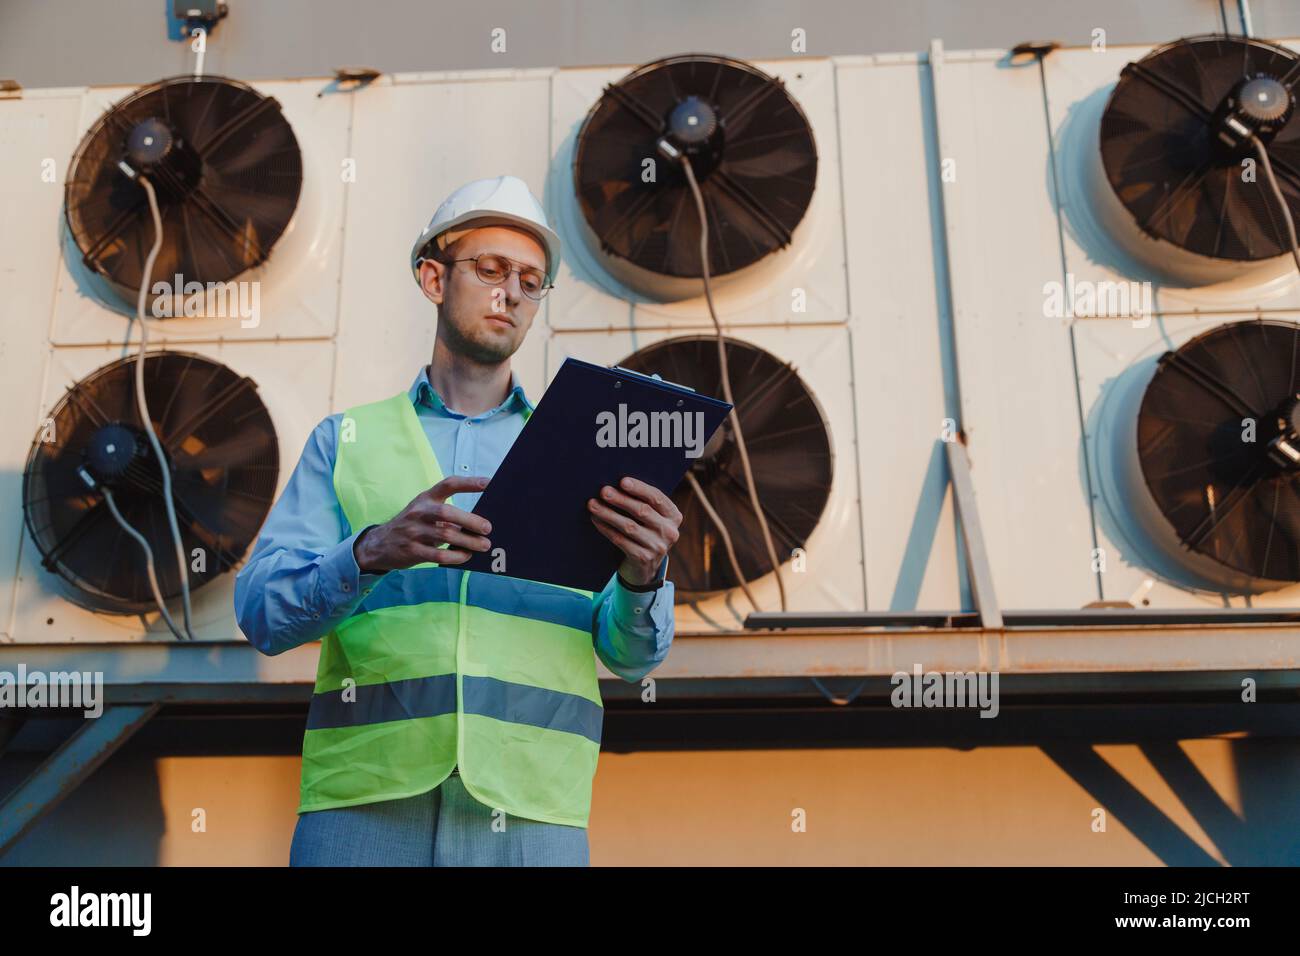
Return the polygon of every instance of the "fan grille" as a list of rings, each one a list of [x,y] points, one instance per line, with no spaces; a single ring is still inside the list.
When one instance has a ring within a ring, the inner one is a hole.
[[[806,213],[815,185],[818,155],[808,119],[780,81],[744,62],[717,56],[688,53],[644,65],[609,87],[590,111],[578,136],[573,168],[576,194],[584,217],[601,242],[602,250],[659,275],[696,278],[703,276],[699,250],[700,228],[694,200],[682,168],[657,152],[658,139],[683,129],[673,110],[694,108],[702,128],[674,141],[688,155],[700,186],[709,219],[711,275],[722,276],[742,269],[790,243],[793,232]],[[655,181],[644,182],[646,158],[655,158]]]
[[[1300,324],[1259,320],[1234,323],[1204,333],[1163,358],[1142,400],[1137,427],[1138,454],[1147,487],[1184,546],[1238,572],[1273,581],[1300,581],[1300,473],[1276,464],[1266,451],[1270,442],[1285,430],[1282,418],[1296,394],[1300,357]],[[1255,424],[1252,438],[1247,420]]]
[[[108,110],[84,137],[71,163],[65,194],[65,213],[69,229],[87,266],[106,278],[120,295],[132,300],[140,287],[145,259],[154,241],[154,227],[144,189],[117,166],[126,156],[133,131],[163,129],[174,142],[170,151],[155,164],[134,165],[156,185],[165,240],[153,270],[154,277],[182,276],[185,282],[225,282],[265,261],[292,218],[300,193],[303,169],[298,143],[276,100],[234,80],[216,76],[170,78],[138,90]]]
[[[780,561],[789,562],[793,549],[804,546],[827,505],[833,472],[833,455],[826,417],[793,366],[752,345],[729,338],[724,340],[736,412],[741,422],[758,496]],[[773,572],[761,531],[752,507],[729,416],[691,470],[730,534],[742,574],[747,582]],[[738,586],[721,536],[686,480],[671,495],[683,516],[679,538],[670,554],[670,575],[679,601]],[[705,395],[723,394],[716,338],[707,335],[673,338],[641,350],[619,363],[624,367],[691,387]]]
[[[189,570],[190,587],[195,589],[233,567],[253,542],[273,500],[279,472],[279,454],[274,427],[251,379],[241,377],[228,368],[196,355],[171,351],[150,354],[144,368],[145,390],[152,419],[171,470],[175,505],[185,555],[202,548],[204,568]],[[97,435],[110,426],[144,437],[134,398],[135,358],[128,358],[107,365],[69,389],[54,408],[32,446],[23,475],[24,520],[42,556],[44,567],[68,580],[94,607],[125,612],[153,607],[143,552],[113,519],[101,491],[89,489],[79,475]],[[141,441],[142,456],[122,484],[114,488],[114,498],[125,519],[150,542],[163,597],[179,595],[181,583],[163,500],[158,463],[145,439]]]
[[[1186,38],[1158,48],[1138,63],[1126,67],[1108,102],[1101,124],[1101,155],[1108,181],[1119,199],[1147,234],[1204,256],[1223,260],[1251,261],[1275,257],[1291,249],[1283,216],[1262,169],[1244,177],[1242,159],[1253,159],[1253,154],[1225,148],[1216,131],[1216,120],[1225,101],[1247,79],[1265,75],[1280,80],[1292,95],[1300,76],[1300,55],[1261,40],[1223,36]],[[1300,220],[1300,122],[1294,112],[1267,145],[1269,156],[1293,216]]]

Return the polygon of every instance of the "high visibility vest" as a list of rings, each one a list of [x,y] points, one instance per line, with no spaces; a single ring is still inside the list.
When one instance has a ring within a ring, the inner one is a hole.
[[[303,745],[300,813],[414,796],[439,786],[456,766],[466,790],[479,802],[521,818],[586,828],[603,722],[592,635],[594,592],[429,563],[386,573],[348,617],[324,637]],[[348,409],[343,419],[333,477],[337,497],[353,530],[392,519],[418,494],[444,478],[407,392],[386,400]]]

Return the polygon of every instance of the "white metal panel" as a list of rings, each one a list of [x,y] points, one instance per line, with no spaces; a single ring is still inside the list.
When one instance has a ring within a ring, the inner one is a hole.
[[[1044,60],[1044,73],[1059,171],[1065,230],[1064,246],[1067,269],[1077,282],[1152,281],[1156,312],[1171,313],[1199,311],[1231,315],[1243,309],[1300,309],[1300,280],[1287,257],[1246,278],[1194,287],[1185,282],[1163,281],[1122,249],[1099,219],[1099,205],[1089,191],[1088,177],[1099,160],[1098,131],[1104,108],[1124,66],[1149,54],[1151,46],[1121,46],[1099,51],[1088,49],[1057,50]],[[1297,49],[1296,41],[1275,41]]]
[[[1069,325],[1043,316],[1044,284],[1064,277],[1112,279],[1128,276],[1093,258],[1067,217],[1064,269],[1058,244],[1048,122],[1037,65],[1010,68],[998,53],[949,53],[937,67],[938,141],[929,141],[929,66],[906,57],[783,61],[758,65],[782,77],[813,122],[820,162],[809,241],[788,257],[774,257],[758,282],[718,299],[730,333],[795,364],[830,419],[836,470],[829,507],[808,545],[808,572],[785,574],[792,610],[946,608],[959,604],[958,553],[938,434],[944,414],[945,338],[938,228],[946,226],[964,423],[998,597],[1004,607],[1077,607],[1097,597],[1091,566],[1092,531],[1076,387],[1081,390],[1090,441],[1112,382],[1129,366],[1218,323],[1221,317],[1168,319],[1141,332],[1124,320],[1081,320],[1073,326],[1078,382]],[[175,346],[209,355],[256,379],[280,434],[283,484],[312,426],[328,412],[403,389],[432,352],[435,314],[406,267],[410,242],[448,192],[468,180],[507,171],[523,178],[544,201],[565,242],[565,267],[513,363],[535,403],[566,354],[609,364],[667,336],[711,330],[702,298],[668,305],[647,304],[611,285],[576,235],[570,165],[573,137],[600,90],[630,68],[500,71],[383,78],[354,94],[315,96],[323,81],[258,84],[284,104],[317,189],[264,270],[263,321],[259,329],[162,327]],[[7,261],[23,267],[0,275],[7,303],[39,316],[35,325],[6,321],[0,335],[4,355],[48,353],[51,371],[42,385],[39,361],[8,363],[21,428],[5,435],[15,484],[37,423],[63,387],[122,354],[123,317],[81,297],[58,254],[62,188],[26,189],[10,165],[49,155],[65,166],[82,131],[126,88],[0,102],[0,136],[21,146],[5,152],[6,203],[29,228],[5,233]],[[0,529],[0,561],[14,562],[12,544],[23,542],[18,581],[0,592],[0,613],[18,641],[140,639],[139,619],[90,614],[61,599],[14,515]],[[1128,47],[1107,53],[1059,50],[1045,62],[1064,201],[1071,204],[1075,105],[1104,96],[1120,66],[1146,51]],[[1127,598],[1146,577],[1096,493],[1106,598]],[[228,576],[195,593],[201,635],[236,639]],[[740,591],[676,613],[679,629],[735,628],[749,608]],[[1216,599],[1159,583],[1148,597],[1153,607],[1199,606]],[[1158,307],[1190,295],[1236,319],[1255,303],[1226,303],[1165,289]],[[955,173],[939,210],[933,188],[946,159]],[[1295,604],[1296,588],[1254,598],[1257,607]],[[780,606],[771,574],[756,589],[765,611]],[[789,314],[790,290],[799,285],[809,292],[809,312]],[[356,182],[333,186],[344,159],[356,160]],[[49,115],[29,131],[16,108]],[[46,331],[83,347],[47,349]],[[151,617],[149,639],[172,640]],[[194,345],[195,337],[252,341]],[[477,131],[448,143],[447,130]],[[510,123],[484,123],[482,116],[510,116]]]
[[[380,83],[358,93],[353,140],[359,178],[349,189],[334,409],[382,398],[408,386],[421,365],[431,360],[435,335],[435,307],[421,292],[409,269],[410,246],[449,192],[468,181],[507,173],[518,176],[541,198],[547,171],[549,76],[528,70],[517,79],[506,73],[479,80],[464,77],[442,80],[436,74],[395,84]],[[513,364],[531,400],[536,403],[546,383],[541,370],[546,308],[565,308],[564,289],[555,289],[545,299]],[[501,122],[485,122],[483,117],[498,117]]]
[[[828,58],[755,61],[753,65],[780,79],[804,111],[811,125],[818,155],[817,181],[810,207],[791,245],[748,269],[713,291],[720,322],[785,324],[843,322],[847,316],[839,162],[833,66]],[[651,302],[612,279],[581,238],[583,226],[573,186],[572,164],[577,135],[589,110],[599,99],[605,86],[619,82],[634,66],[560,70],[555,74],[552,107],[552,139],[555,145],[547,192],[547,214],[559,222],[566,255],[553,296],[565,288],[564,310],[553,305],[548,317],[552,328],[567,330],[711,324],[702,290],[693,298],[671,303]],[[795,289],[804,290],[807,311],[797,312],[792,307]]]
[[[1074,325],[1081,404],[1086,412],[1089,455],[1097,481],[1096,509],[1098,544],[1106,561],[1101,583],[1107,600],[1127,600],[1139,594],[1153,608],[1220,606],[1293,606],[1300,595],[1300,585],[1244,599],[1193,589],[1162,579],[1144,559],[1145,542],[1133,540],[1135,529],[1126,526],[1106,503],[1114,465],[1113,396],[1121,376],[1138,364],[1153,362],[1163,351],[1176,349],[1191,338],[1223,323],[1251,318],[1257,308],[1287,321],[1300,321],[1300,283],[1293,274],[1194,288],[1153,282],[1154,319],[1147,325],[1124,318],[1079,318]],[[1076,283],[1124,282],[1151,279],[1150,272],[1127,256],[1098,224],[1086,184],[1087,163],[1095,161],[1097,125],[1122,67],[1147,55],[1151,46],[1123,46],[1101,51],[1074,49],[1056,51],[1044,61],[1047,94],[1060,177],[1065,229],[1064,244],[1066,267]],[[1295,48],[1295,41],[1278,41]]]
[[[844,215],[847,237],[853,361],[853,401],[857,419],[859,488],[862,508],[868,610],[957,609],[962,603],[953,513],[940,434],[945,412],[944,356],[947,334],[941,323],[937,284],[943,277],[933,249],[942,238],[936,195],[930,195],[936,166],[927,153],[930,114],[926,67],[915,60],[901,62],[864,58],[836,63],[840,138],[844,167]]]
[[[46,364],[46,347],[57,269],[62,196],[68,155],[75,144],[81,90],[68,90],[60,96],[38,96],[0,101],[0,205],[8,223],[0,232],[0,300],[4,308],[0,320],[0,405],[5,411],[0,434],[0,552],[0,641],[10,640],[17,561],[24,531],[21,510],[23,469],[39,419],[41,386]]]
[[[727,336],[752,344],[792,364],[821,407],[829,425],[833,463],[832,488],[822,517],[806,545],[806,570],[794,573],[786,560],[782,570],[789,610],[853,610],[865,607],[862,570],[861,521],[855,460],[851,354],[846,326],[805,326],[788,328],[753,326],[728,329]],[[698,335],[698,330],[673,329],[633,333],[618,332],[554,333],[548,341],[546,360],[548,380],[568,356],[609,366],[652,344],[684,334]],[[740,588],[706,600],[676,607],[676,626],[684,631],[738,630],[752,607]],[[781,610],[775,574],[770,573],[749,585],[763,610]]]
[[[300,146],[303,164],[303,183],[295,215],[263,265],[238,276],[236,282],[257,283],[260,307],[257,325],[245,328],[240,316],[195,317],[158,321],[151,330],[150,342],[230,339],[323,338],[335,334],[345,193],[344,161],[351,158],[348,145],[352,97],[348,94],[329,93],[319,96],[327,81],[316,79],[251,84],[261,93],[277,98]],[[127,315],[133,315],[135,307],[103,296],[101,280],[82,265],[77,247],[64,228],[59,287],[51,338],[56,345],[119,343],[127,341]],[[89,89],[85,94],[76,141],[60,162],[68,163],[81,137],[110,106],[135,90],[126,86]],[[174,276],[154,276],[154,281],[174,282]]]
[[[940,158],[956,178],[943,184],[952,277],[961,397],[981,518],[998,598],[1004,608],[1079,607],[1098,597],[1091,568],[1092,534],[1068,326],[1043,316],[1043,283],[1061,279],[1049,147],[1038,66],[1010,67],[998,58],[950,58],[936,68]]]
[[[277,497],[295,466],[311,428],[329,413],[329,389],[334,347],[330,342],[228,343],[219,344],[178,345],[173,348],[200,354],[255,380],[260,398],[268,409],[279,440],[280,474],[276,491]],[[18,577],[13,637],[18,642],[84,642],[138,640],[175,641],[156,612],[141,617],[92,613],[64,598],[66,586],[60,577],[41,569],[37,550],[25,531]],[[194,632],[199,639],[244,640],[233,618],[233,570],[192,593]],[[42,416],[52,408],[65,389],[101,367],[124,356],[122,348],[102,347],[51,350],[48,380],[41,401]],[[180,614],[178,600],[170,606],[174,615]]]

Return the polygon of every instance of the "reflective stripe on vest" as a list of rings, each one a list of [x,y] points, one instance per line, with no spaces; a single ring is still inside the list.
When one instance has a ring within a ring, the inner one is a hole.
[[[592,643],[593,593],[588,591],[427,563],[387,573],[336,628],[324,637],[304,741],[300,812],[414,796],[438,786],[456,765],[466,789],[482,803],[519,817],[586,827],[604,717]],[[353,529],[390,520],[418,494],[442,480],[443,475],[406,392],[389,399],[347,410],[340,427],[333,488]]]

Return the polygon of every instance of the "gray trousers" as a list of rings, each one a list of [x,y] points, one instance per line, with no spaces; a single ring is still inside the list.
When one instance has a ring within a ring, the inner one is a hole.
[[[589,848],[586,828],[539,822],[499,813],[474,799],[462,785],[459,774],[453,773],[442,785],[416,797],[300,813],[290,849],[290,866],[589,866]]]

